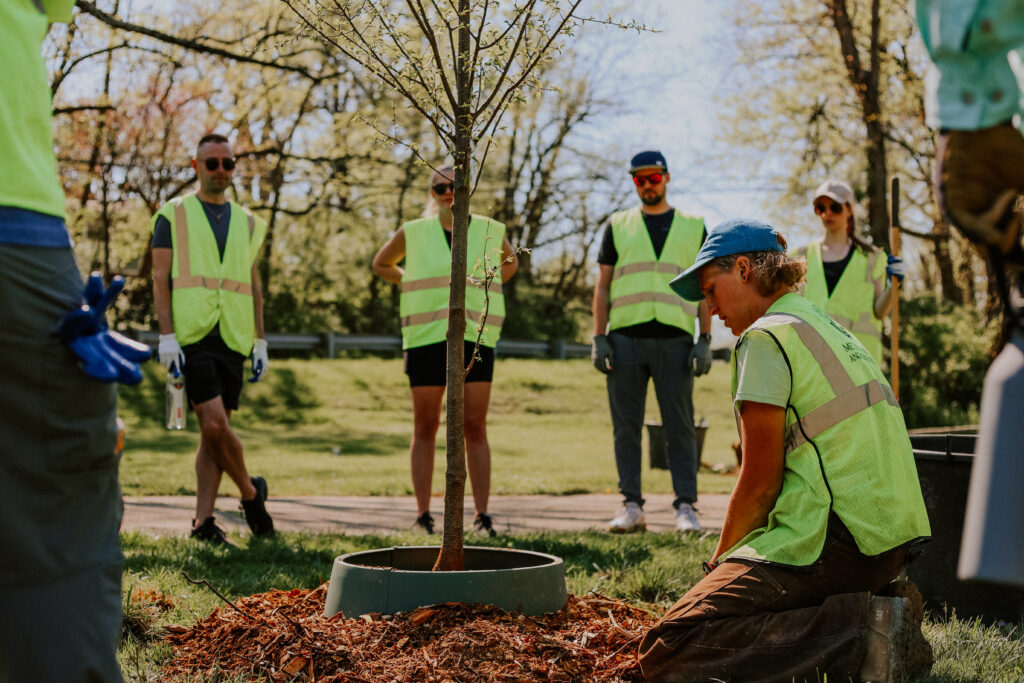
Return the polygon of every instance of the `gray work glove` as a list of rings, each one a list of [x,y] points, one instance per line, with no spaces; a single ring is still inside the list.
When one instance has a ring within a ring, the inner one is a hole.
[[[689,361],[693,370],[694,376],[701,376],[709,372],[712,362],[712,355],[709,342],[702,334],[692,349]]]
[[[612,364],[613,350],[605,334],[594,335],[592,349],[592,361],[595,368],[605,374],[609,374],[612,370]]]

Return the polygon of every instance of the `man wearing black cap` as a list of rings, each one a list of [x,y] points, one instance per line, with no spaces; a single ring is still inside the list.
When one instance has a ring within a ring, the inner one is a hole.
[[[653,380],[666,436],[667,460],[675,495],[676,525],[680,531],[700,531],[695,509],[698,459],[692,404],[693,377],[706,373],[711,366],[710,321],[705,304],[682,302],[669,290],[668,281],[692,265],[706,234],[704,219],[676,211],[666,200],[666,186],[670,179],[665,159],[659,151],[644,151],[633,157],[629,169],[642,205],[613,215],[605,232],[598,257],[599,273],[593,301],[594,333],[592,356],[595,367],[606,375],[614,434],[615,457],[624,504],[609,525],[611,532],[624,533],[646,529],[641,490],[641,434],[648,381]],[[694,320],[700,320],[700,336],[694,345]]]

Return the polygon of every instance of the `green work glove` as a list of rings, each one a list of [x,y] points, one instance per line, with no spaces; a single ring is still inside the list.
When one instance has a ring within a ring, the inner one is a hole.
[[[701,376],[707,373],[711,369],[712,357],[709,335],[701,334],[694,346],[690,356],[690,363],[693,370],[694,376]]]
[[[592,361],[595,368],[605,374],[609,374],[612,370],[612,364],[613,350],[605,334],[594,335],[592,349]]]

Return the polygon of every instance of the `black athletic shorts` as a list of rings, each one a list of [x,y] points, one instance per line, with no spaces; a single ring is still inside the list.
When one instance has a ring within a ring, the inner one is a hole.
[[[403,352],[405,374],[409,376],[410,386],[446,386],[447,360],[446,342],[441,342],[408,349]],[[492,382],[494,365],[494,349],[480,345],[478,351],[481,359],[476,359],[464,382]],[[474,344],[465,340],[464,347],[465,361],[467,365],[471,361]]]
[[[243,367],[246,357],[227,347],[216,329],[198,342],[181,347],[185,357],[184,373],[186,394],[190,403],[199,404],[221,395],[226,410],[234,410],[238,408],[243,378]]]

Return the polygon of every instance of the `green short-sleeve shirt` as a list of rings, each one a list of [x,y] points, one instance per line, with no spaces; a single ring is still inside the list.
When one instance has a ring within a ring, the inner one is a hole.
[[[742,342],[736,349],[736,389],[734,397],[735,408],[739,410],[743,400],[785,407],[789,402],[792,380],[790,370],[780,348],[767,332],[759,330],[752,330],[746,334]]]

